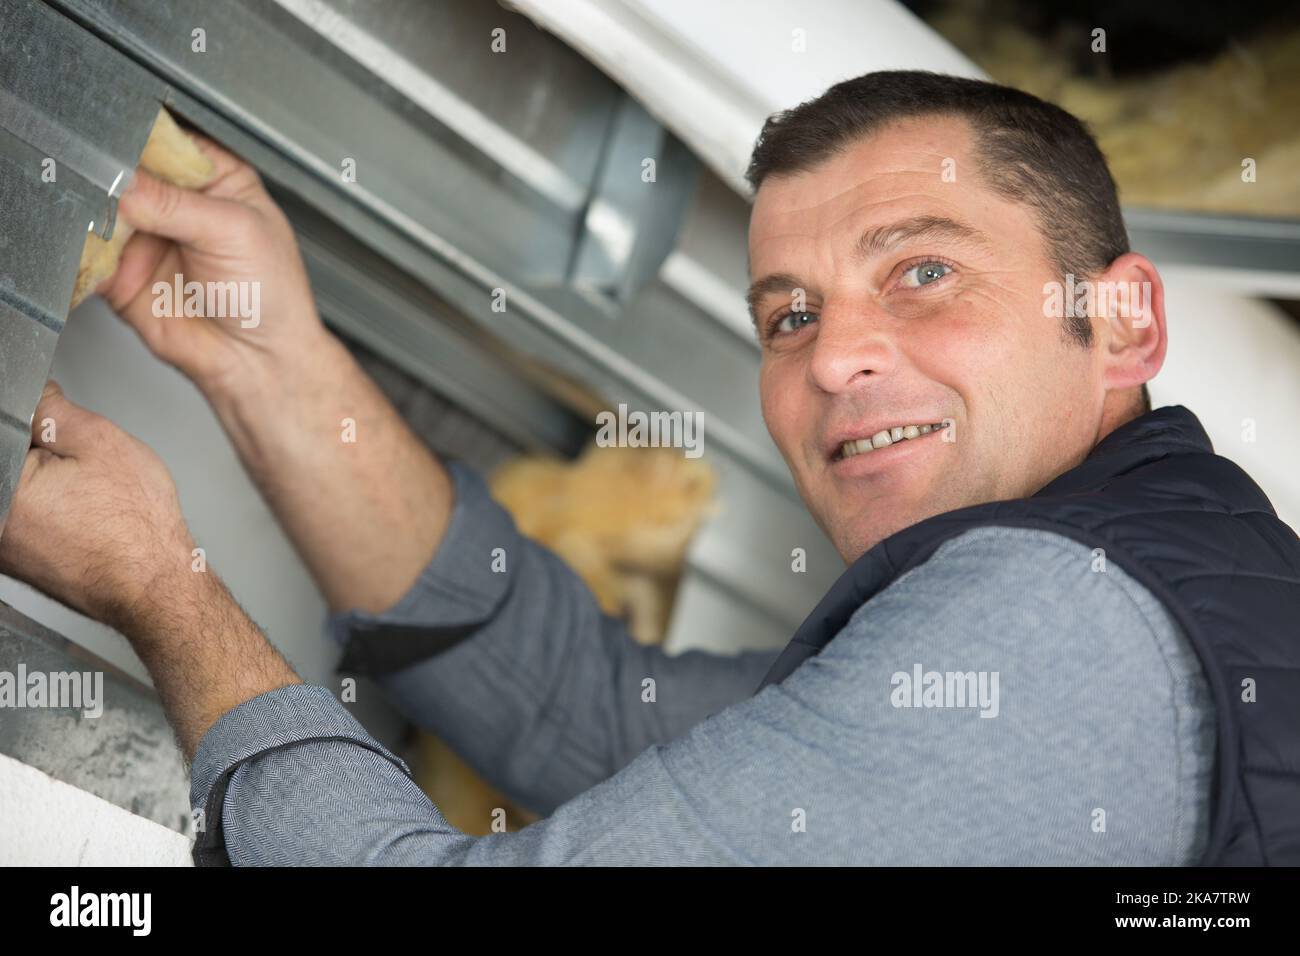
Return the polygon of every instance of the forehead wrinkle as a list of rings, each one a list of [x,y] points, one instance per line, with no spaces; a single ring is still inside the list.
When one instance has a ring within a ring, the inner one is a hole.
[[[873,181],[885,174],[873,174],[871,178],[858,181],[831,196],[809,205],[775,210],[769,214],[783,221],[793,217],[815,217],[818,212],[828,206],[842,205],[846,197],[866,189],[881,189],[883,184]],[[891,195],[863,200],[851,199],[848,209],[820,227],[822,231],[833,230],[845,220],[859,214],[865,209],[913,198],[934,202],[937,198],[934,194],[921,190],[906,190],[898,192],[903,187],[895,185]],[[916,171],[915,175],[924,175],[928,181],[934,175],[932,171]]]
[[[988,239],[981,231],[966,223],[946,216],[920,215],[869,229],[860,236],[855,247],[855,256],[865,259],[881,254],[907,241],[945,239],[965,244],[988,247]]]
[[[878,183],[860,182],[827,199],[812,205],[772,212],[768,214],[775,221],[773,225],[779,227],[785,225],[788,231],[763,236],[759,245],[794,238],[815,239],[837,233],[850,221],[863,218],[879,208],[914,202],[921,207],[938,208],[940,212],[923,212],[896,220],[895,224],[909,218],[928,216],[943,218],[942,211],[949,205],[946,198],[924,190],[901,190],[897,187],[887,195],[853,201],[842,211],[825,223],[799,223],[800,219],[816,218],[817,211],[844,198],[852,193],[874,186],[878,188]],[[815,228],[816,232],[809,232],[809,228]]]

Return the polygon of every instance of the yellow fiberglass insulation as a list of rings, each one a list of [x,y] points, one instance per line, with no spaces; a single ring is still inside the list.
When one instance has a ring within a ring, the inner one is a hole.
[[[1086,121],[1096,136],[1115,177],[1124,206],[1280,217],[1300,217],[1300,178],[1293,173],[1300,164],[1300,31],[1293,28],[1260,33],[1247,42],[1231,45],[1209,61],[1189,62],[1139,77],[1107,80],[1076,75],[1060,45],[1041,40],[1000,17],[984,16],[978,8],[952,6],[930,19],[931,25],[1001,83],[1017,87],[1056,104]],[[1243,179],[1243,161],[1254,160],[1254,180]]]

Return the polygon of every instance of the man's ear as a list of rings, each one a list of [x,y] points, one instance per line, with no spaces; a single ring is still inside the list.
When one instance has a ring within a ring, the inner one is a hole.
[[[1139,387],[1155,377],[1164,363],[1167,346],[1167,334],[1162,281],[1153,263],[1141,254],[1129,252],[1119,257],[1097,278],[1098,321],[1094,327],[1099,334],[1106,390],[1117,392]]]

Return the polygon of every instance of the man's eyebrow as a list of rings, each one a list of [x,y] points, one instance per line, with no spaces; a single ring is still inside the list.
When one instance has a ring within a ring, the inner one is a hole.
[[[757,308],[763,298],[771,294],[783,292],[793,297],[795,289],[804,287],[801,281],[789,273],[773,273],[753,282],[750,286],[746,298],[749,308],[751,319],[757,324]]]
[[[986,235],[972,226],[957,220],[940,216],[919,216],[871,229],[863,233],[857,242],[856,251],[860,258],[867,258],[887,251],[904,242],[914,240],[946,240],[987,247],[991,244]]]

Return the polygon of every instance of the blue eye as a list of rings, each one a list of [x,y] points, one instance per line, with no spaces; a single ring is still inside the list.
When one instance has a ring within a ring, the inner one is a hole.
[[[791,332],[796,331],[817,318],[812,313],[802,312],[791,312],[781,317],[773,326],[773,332]]]
[[[943,262],[934,261],[920,262],[906,271],[903,275],[902,285],[909,288],[915,288],[930,284],[943,278],[953,270]],[[915,275],[915,281],[909,281],[908,277]]]

